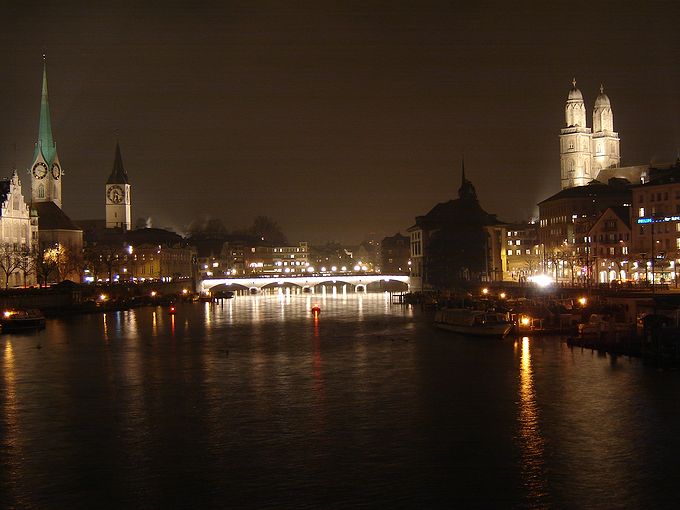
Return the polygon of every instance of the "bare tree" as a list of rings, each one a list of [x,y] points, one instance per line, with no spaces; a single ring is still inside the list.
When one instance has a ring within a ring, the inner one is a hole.
[[[9,286],[9,281],[12,275],[21,269],[21,259],[22,257],[20,251],[10,244],[6,243],[0,247],[0,272],[4,277],[4,287],[6,290]]]
[[[23,285],[25,289],[27,286],[27,281],[28,277],[35,272],[35,258],[32,251],[27,249],[22,249],[21,254],[19,268],[23,275]],[[35,251],[35,248],[32,250]]]
[[[33,254],[34,265],[39,284],[46,287],[50,278],[58,276],[59,258],[58,247],[50,247],[46,248],[38,248]]]

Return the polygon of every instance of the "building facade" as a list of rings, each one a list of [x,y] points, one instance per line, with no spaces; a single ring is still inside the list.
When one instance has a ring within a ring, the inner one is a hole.
[[[582,266],[581,271],[587,282],[596,282],[600,284],[622,283],[628,281],[632,276],[632,271],[638,268],[634,260],[631,260],[631,234],[630,215],[631,209],[627,207],[610,207],[605,210],[595,221],[588,233],[589,246],[587,246],[585,262]]]
[[[611,179],[608,185],[594,180],[585,186],[578,186],[565,189],[539,203],[539,225],[538,234],[544,272],[553,276],[556,280],[567,283],[577,283],[583,275],[582,268],[589,256],[589,232],[604,210],[610,207],[620,207],[629,208],[631,203],[631,189],[627,180]]]
[[[0,183],[0,267],[3,279],[2,283],[10,287],[29,286],[36,284],[35,272],[31,270],[30,258],[34,256],[34,249],[38,243],[38,220],[36,212],[31,210],[23,197],[21,182],[15,169],[10,178],[3,179]]]
[[[506,227],[506,254],[507,264],[505,272],[505,277],[509,280],[522,282],[542,271],[541,247],[538,238],[538,222],[530,221],[532,222],[509,224]]]
[[[461,185],[458,191],[458,199],[438,204],[426,215],[417,217],[414,225],[408,229],[410,239],[411,277],[411,288],[417,291],[448,287],[467,282],[472,283],[499,280],[503,280],[503,269],[507,263],[504,242],[506,235],[505,224],[497,219],[495,215],[487,213],[479,203],[474,185],[465,178],[465,172],[463,167]]]
[[[385,237],[380,244],[380,269],[383,274],[393,274],[408,273],[410,268],[410,238],[398,233],[393,236]]]
[[[680,160],[668,168],[650,169],[650,180],[646,183],[632,188],[632,212],[631,217],[632,255],[635,267],[633,278],[639,281],[644,280],[657,283],[677,281],[680,261]]]

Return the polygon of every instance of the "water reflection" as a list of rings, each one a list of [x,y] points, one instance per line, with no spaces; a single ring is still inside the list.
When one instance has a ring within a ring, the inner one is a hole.
[[[103,312],[102,316],[103,324],[103,334],[105,342],[109,341],[108,329],[107,322],[107,314]]]
[[[17,429],[17,402],[15,378],[14,353],[11,341],[6,341],[3,359],[3,373],[5,393],[4,413],[4,419],[10,432],[9,437],[13,437]],[[13,442],[10,438],[9,445],[11,446]]]
[[[532,506],[540,506],[545,503],[547,493],[545,479],[544,441],[540,432],[538,408],[534,389],[530,350],[530,342],[528,337],[523,337],[521,341],[521,350],[519,380],[519,436],[522,455],[522,472],[523,482],[528,491],[528,498]]]

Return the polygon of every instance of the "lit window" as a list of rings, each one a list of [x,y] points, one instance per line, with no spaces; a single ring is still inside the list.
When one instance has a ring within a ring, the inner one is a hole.
[[[644,207],[640,207],[639,210],[639,217],[644,217],[645,215],[645,209]]]

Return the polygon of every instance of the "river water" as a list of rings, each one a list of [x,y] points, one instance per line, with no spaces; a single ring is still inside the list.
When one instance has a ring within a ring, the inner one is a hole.
[[[680,372],[655,370],[634,359],[601,356],[588,350],[572,349],[556,338],[473,339],[434,329],[426,312],[391,303],[383,294],[358,296],[240,296],[220,304],[180,304],[174,317],[164,308],[141,308],[131,311],[48,320],[46,329],[38,334],[0,336],[0,508],[335,508],[358,507],[413,508],[483,507],[514,508],[671,508],[680,496]],[[317,302],[323,310],[316,320],[309,311]]]

